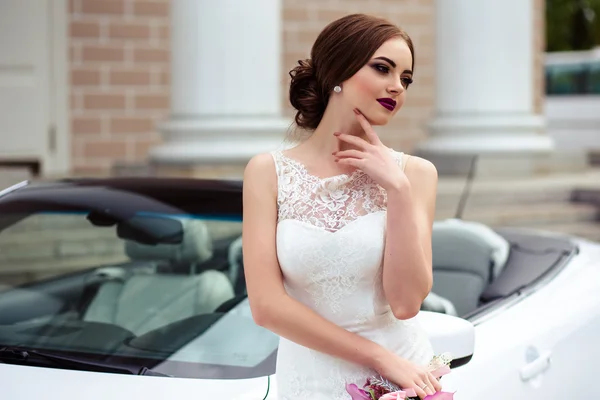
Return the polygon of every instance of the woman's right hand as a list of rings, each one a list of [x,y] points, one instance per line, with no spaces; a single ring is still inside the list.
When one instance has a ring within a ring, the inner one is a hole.
[[[377,372],[386,379],[404,389],[414,389],[418,396],[422,399],[430,395],[442,390],[441,383],[428,371],[426,367],[417,365],[406,359],[402,358],[391,352],[388,352],[378,361]]]

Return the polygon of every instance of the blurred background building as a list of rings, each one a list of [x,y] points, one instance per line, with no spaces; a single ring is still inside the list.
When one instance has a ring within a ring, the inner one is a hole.
[[[292,111],[287,100],[288,72],[299,59],[307,58],[313,42],[324,25],[348,13],[361,12],[383,16],[402,26],[414,39],[416,50],[415,82],[398,119],[378,132],[392,148],[423,155],[435,162],[440,172],[440,217],[453,215],[472,157],[479,154],[478,177],[470,203],[471,217],[495,225],[517,222],[523,225],[554,222],[558,229],[600,234],[595,224],[597,208],[570,201],[596,199],[588,189],[600,180],[593,163],[600,150],[600,59],[600,1],[596,0],[314,0],[251,0],[1,0],[0,5],[0,165],[9,182],[23,175],[39,179],[76,175],[165,175],[238,178],[251,155],[281,146],[291,132]]]

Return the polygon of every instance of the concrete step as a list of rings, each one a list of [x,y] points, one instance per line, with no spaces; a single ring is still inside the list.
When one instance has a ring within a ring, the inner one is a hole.
[[[476,172],[477,176],[490,178],[509,177],[537,176],[568,172],[575,173],[584,171],[589,167],[587,152],[580,149],[571,149],[555,152],[534,154],[517,152],[508,153],[502,152],[494,154],[487,152],[480,154],[477,161]],[[415,153],[435,163],[440,176],[464,176],[471,168],[473,159],[472,155],[460,154],[441,154],[437,152],[430,152],[423,150]]]
[[[462,219],[480,222],[494,227],[507,226],[541,226],[554,224],[595,221],[599,219],[599,212],[598,207],[588,204],[576,204],[556,202],[550,203],[528,204],[518,205],[520,204],[509,204],[501,206],[481,207],[467,207]],[[451,218],[454,216],[454,210],[450,209],[441,209],[436,214],[436,220]]]
[[[571,197],[574,202],[594,204],[600,206],[600,183],[598,187],[592,188],[578,188],[573,192]]]
[[[600,222],[575,222],[577,223],[555,224],[548,224],[541,226],[529,226],[526,228],[542,229],[546,231],[555,232],[579,237],[598,242],[600,242]]]
[[[600,168],[590,168],[580,173],[573,173],[555,174],[544,176],[521,178],[478,178],[473,182],[467,202],[467,206],[485,206],[520,203],[567,202],[571,200],[572,193],[577,190],[582,191],[600,190]],[[438,184],[438,193],[437,202],[438,208],[456,208],[458,204],[466,183],[466,178],[440,177]]]

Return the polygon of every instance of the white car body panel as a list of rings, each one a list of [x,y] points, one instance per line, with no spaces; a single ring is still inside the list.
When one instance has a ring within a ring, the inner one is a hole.
[[[600,347],[597,343],[600,333],[600,245],[579,240],[580,253],[570,260],[567,267],[538,289],[476,320],[473,359],[467,364],[455,369],[442,380],[445,391],[456,391],[455,400],[494,400],[517,399],[540,400],[570,398],[597,398],[595,383],[597,363],[600,358]],[[269,389],[267,399],[276,400],[276,383],[274,377],[263,377],[235,380],[219,380],[127,375],[25,366],[0,363],[3,400],[41,399],[52,400],[84,399],[88,400],[175,399],[179,400],[192,399],[262,400]],[[217,343],[218,334],[236,328],[224,317],[208,334],[193,341],[172,356],[181,359],[195,346],[200,347],[208,342]],[[439,335],[433,342],[437,352],[446,351],[441,337],[450,333],[445,326],[426,325],[426,329]],[[206,361],[226,349],[211,348],[211,354],[193,354]],[[235,344],[242,347],[250,346],[253,337],[250,333],[243,343]],[[450,320],[453,329],[462,325]],[[16,186],[0,194],[15,190]]]
[[[0,364],[0,373],[3,388],[2,393],[2,400],[42,399],[47,400],[81,399],[90,400],[125,400],[138,399],[153,400],[176,399],[195,399],[262,400],[266,392],[267,384],[267,377],[242,380],[207,380],[148,376],[138,376],[47,368]]]
[[[549,283],[513,306],[491,316],[476,326],[476,341],[474,355],[470,363],[454,370],[443,379],[444,389],[456,390],[455,400],[485,399],[490,400],[520,399],[541,400],[567,398],[597,398],[597,389],[594,384],[597,373],[597,363],[600,358],[600,347],[597,343],[600,332],[600,297],[597,292],[600,285],[600,246],[581,241],[579,255]],[[527,359],[527,351],[540,355],[537,361]],[[532,375],[527,382],[520,378],[522,373]]]
[[[600,298],[597,293],[600,277],[600,246],[581,241],[580,254],[549,283],[527,297],[507,308],[490,315],[475,327],[475,354],[468,364],[454,370],[443,379],[444,390],[456,391],[455,400],[504,400],[508,398],[525,398],[532,400],[578,397],[592,399],[597,389],[589,382],[594,382],[596,363],[600,358],[600,346],[595,346],[600,330]],[[136,376],[0,364],[0,373],[3,383],[3,399],[9,400],[41,398],[49,400],[76,399],[97,400],[110,398],[114,400],[138,398],[153,399],[176,398],[225,398],[233,400],[263,399],[267,385],[267,377],[239,380],[210,380],[145,376]],[[529,370],[533,376],[527,382],[521,379],[522,370],[528,370],[526,355],[529,348],[536,349],[540,355],[549,354],[549,364],[533,365]],[[276,381],[272,376],[268,399],[276,399]]]

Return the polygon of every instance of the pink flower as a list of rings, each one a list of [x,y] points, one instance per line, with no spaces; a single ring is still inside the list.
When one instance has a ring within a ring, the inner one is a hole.
[[[454,393],[446,392],[438,392],[434,394],[426,396],[424,400],[453,400],[454,398]]]
[[[406,392],[402,391],[394,391],[396,392],[391,392],[384,395],[379,398],[379,400],[401,400],[406,399]]]
[[[359,388],[356,384],[346,384],[346,388],[347,392],[351,395],[352,400],[371,400],[371,396],[368,392],[364,390]]]
[[[448,365],[444,365],[432,371],[431,370],[431,374],[436,378],[439,378],[451,372],[451,370],[449,366]]]
[[[379,400],[403,400],[409,397],[416,397],[416,393],[412,390],[405,391],[397,391],[388,393],[380,397]],[[454,393],[446,392],[438,392],[434,394],[426,396],[424,400],[454,400]],[[363,398],[358,398],[361,400]]]

